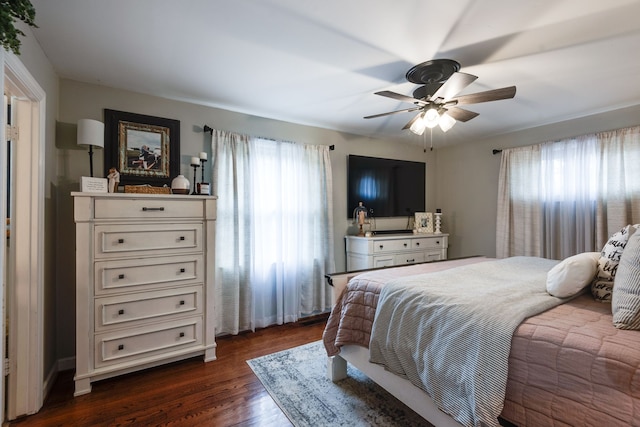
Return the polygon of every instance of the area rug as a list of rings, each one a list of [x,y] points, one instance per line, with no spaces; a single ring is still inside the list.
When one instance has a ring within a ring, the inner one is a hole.
[[[327,358],[322,341],[313,343],[246,361],[277,404],[296,427],[348,426],[429,426],[430,424],[355,368],[349,365],[347,378],[336,383],[327,378]]]

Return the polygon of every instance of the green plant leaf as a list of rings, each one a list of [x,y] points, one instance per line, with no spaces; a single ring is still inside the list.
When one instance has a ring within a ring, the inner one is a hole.
[[[0,42],[5,49],[19,55],[21,42],[18,36],[25,36],[24,32],[16,28],[14,24],[17,18],[32,27],[38,27],[35,23],[35,9],[29,0],[0,0]]]

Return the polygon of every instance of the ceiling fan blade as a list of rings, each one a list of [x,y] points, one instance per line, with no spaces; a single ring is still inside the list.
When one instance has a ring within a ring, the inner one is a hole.
[[[422,114],[418,114],[412,118],[402,129],[403,130],[409,129],[413,124],[421,115]]]
[[[408,112],[418,110],[422,107],[413,107],[409,108],[395,111],[367,116],[364,117],[364,119],[368,119],[380,117],[394,114],[404,112]]]
[[[378,91],[380,92],[375,92],[376,95],[384,96],[405,102],[422,105],[426,104],[424,101],[404,95],[395,92],[389,91]]]
[[[514,97],[516,93],[516,86],[511,86],[498,89],[490,90],[467,95],[463,95],[449,100],[448,102],[456,101],[455,105],[461,105],[478,103],[487,102],[504,99],[509,99]]]
[[[467,110],[455,107],[451,108],[448,108],[446,112],[447,114],[456,120],[462,122],[466,122],[479,115],[479,113],[474,112]]]
[[[439,98],[446,101],[453,97],[477,79],[479,77],[466,73],[456,72],[432,95],[431,100],[436,100]]]

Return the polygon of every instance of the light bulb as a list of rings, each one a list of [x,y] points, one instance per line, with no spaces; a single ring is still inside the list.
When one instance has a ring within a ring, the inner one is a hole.
[[[438,111],[434,108],[430,108],[432,109],[427,110],[424,116],[425,127],[432,128],[438,125],[439,117]]]

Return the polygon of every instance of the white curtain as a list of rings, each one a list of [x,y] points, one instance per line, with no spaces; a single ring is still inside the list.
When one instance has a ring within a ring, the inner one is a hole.
[[[499,182],[496,251],[498,257],[522,255],[562,259],[580,252],[600,250],[610,235],[627,224],[640,222],[640,127],[635,127],[531,146],[503,150]]]
[[[332,200],[332,174],[328,147],[269,140],[215,130],[212,139],[212,150],[214,154],[213,189],[218,198],[216,232],[216,289],[217,333],[236,333],[270,325],[296,321],[302,316],[331,310],[331,292],[323,275],[334,270]]]

